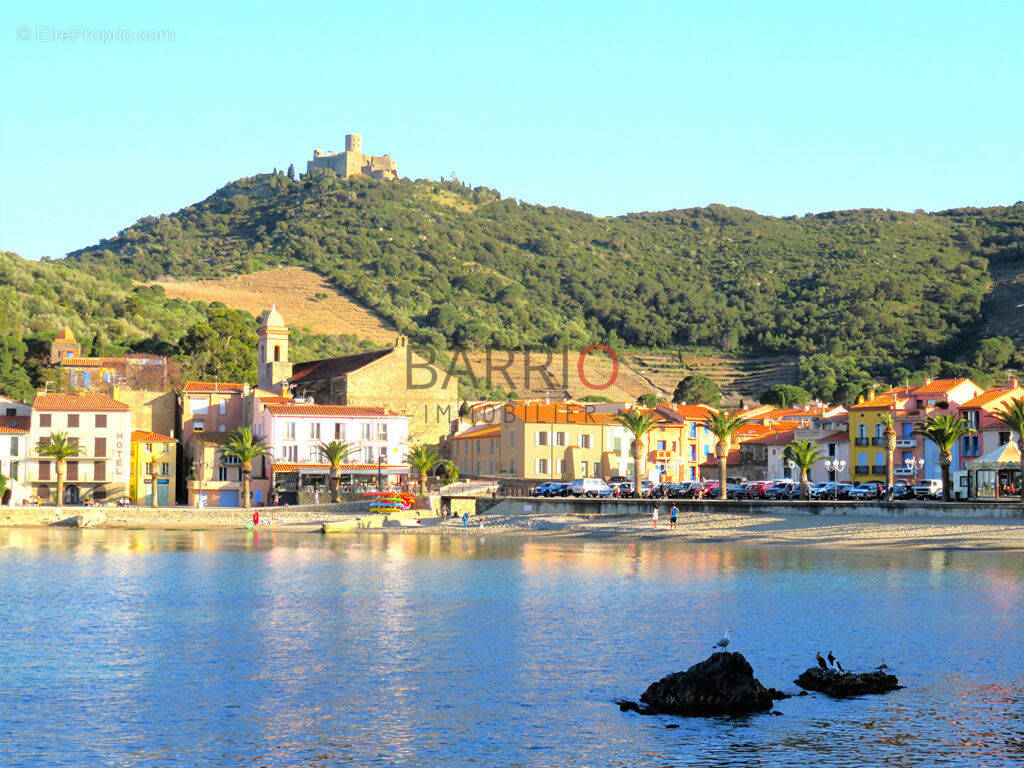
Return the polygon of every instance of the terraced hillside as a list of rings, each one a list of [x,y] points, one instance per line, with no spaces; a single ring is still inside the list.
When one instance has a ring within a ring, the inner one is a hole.
[[[727,403],[755,399],[767,388],[776,384],[793,384],[796,376],[796,359],[791,356],[767,356],[715,354],[703,355],[673,351],[643,351],[628,354],[626,358],[632,370],[643,379],[667,394],[671,394],[679,381],[688,375],[699,373],[709,376],[718,384]]]

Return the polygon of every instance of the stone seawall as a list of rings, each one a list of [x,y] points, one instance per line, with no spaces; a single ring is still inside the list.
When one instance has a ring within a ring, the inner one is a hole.
[[[649,516],[655,504],[659,505],[663,519],[673,504],[683,513],[774,514],[867,517],[966,519],[978,518],[999,519],[1024,518],[1024,510],[1019,503],[957,502],[896,502],[844,501],[834,502],[814,501],[735,501],[664,499],[647,500],[623,499],[614,500],[563,498],[516,498],[512,499],[478,499],[478,513],[497,514],[521,514],[576,515],[584,517]]]

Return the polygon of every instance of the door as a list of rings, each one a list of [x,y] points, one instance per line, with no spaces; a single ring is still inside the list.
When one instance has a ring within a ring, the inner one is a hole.
[[[69,485],[64,488],[63,499],[63,503],[67,505],[74,505],[79,503],[80,494],[78,486],[74,485]]]
[[[157,486],[157,500],[158,506],[170,506],[170,488],[169,481],[165,479],[159,479]]]
[[[239,490],[228,490],[227,489],[219,491],[219,507],[239,507]]]

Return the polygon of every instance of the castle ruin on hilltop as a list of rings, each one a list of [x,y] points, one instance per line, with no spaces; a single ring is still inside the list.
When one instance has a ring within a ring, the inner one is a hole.
[[[345,152],[336,152],[314,149],[313,158],[307,162],[307,173],[314,168],[330,169],[343,178],[360,175],[380,180],[393,180],[398,178],[396,162],[391,159],[389,154],[378,156],[366,155],[361,150],[361,134],[348,134],[345,138]]]

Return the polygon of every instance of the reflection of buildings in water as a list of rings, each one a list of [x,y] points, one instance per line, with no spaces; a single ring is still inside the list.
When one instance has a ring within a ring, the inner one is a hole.
[[[972,685],[959,676],[950,676],[952,698],[946,708],[936,713],[938,723],[948,723],[960,739],[947,752],[948,757],[967,762],[1010,764],[1024,764],[1024,711],[1021,706],[1024,701],[1024,685]]]

